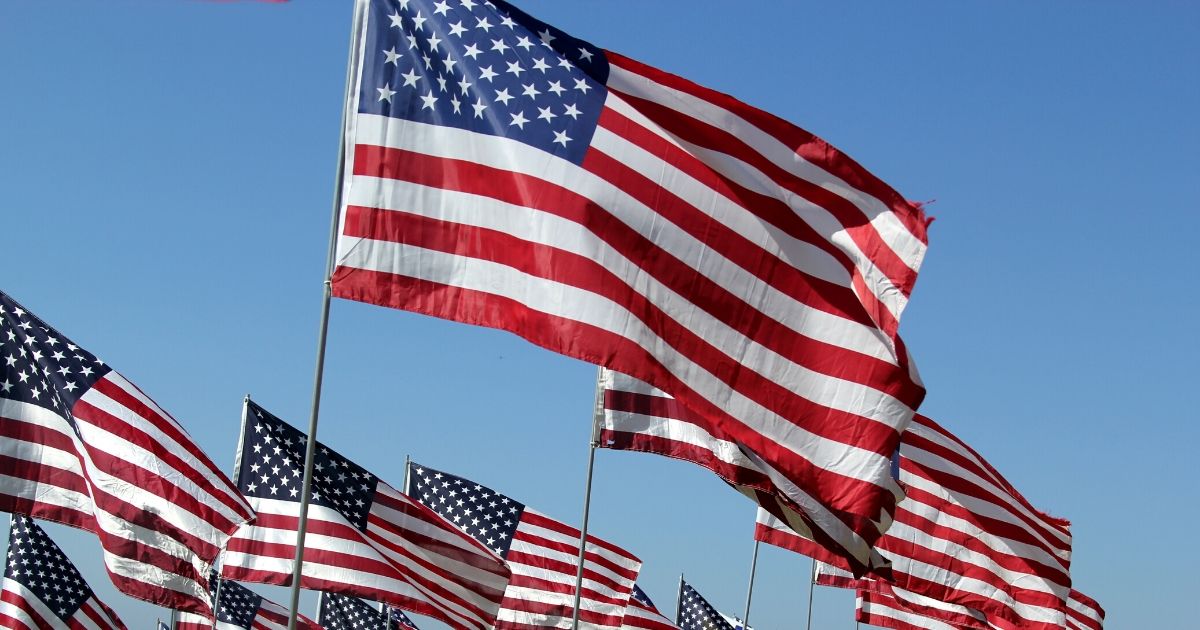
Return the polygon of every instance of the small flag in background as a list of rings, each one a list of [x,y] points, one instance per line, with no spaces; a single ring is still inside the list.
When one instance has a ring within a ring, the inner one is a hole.
[[[174,419],[116,371],[0,292],[0,458],[7,474],[0,476],[0,510],[21,513],[86,529],[99,536],[108,572],[116,588],[129,595],[169,608],[209,612],[207,576],[212,562],[234,529],[253,515],[245,500]]]
[[[901,493],[890,474],[890,455],[925,392],[895,331],[926,251],[926,221],[920,209],[841,152],[794,125],[707,88],[572,37],[501,1],[448,3],[429,0],[359,0],[355,86],[347,103],[346,165],[332,288],[335,296],[508,330],[553,351],[625,372],[669,392],[795,485],[801,506],[818,525],[835,518],[849,533],[839,550],[866,566],[869,547]]]
[[[512,575],[496,625],[499,629],[571,628],[581,530],[542,514],[509,497],[472,481],[410,462],[409,479],[411,496],[433,509],[503,557],[512,569]],[[641,565],[640,561],[623,549],[589,534],[586,547],[583,587],[580,608],[580,627],[619,629]]]
[[[220,579],[213,575],[212,579],[216,603],[216,619],[215,630],[287,630],[290,612],[284,607],[255,593],[246,587],[231,580]],[[179,613],[176,630],[214,630],[213,620],[205,616],[192,613]],[[301,630],[322,630],[321,626],[302,615],[297,615],[297,628]]]
[[[399,608],[389,607],[381,608],[379,604],[372,604],[355,597],[326,592],[321,592],[319,604],[318,623],[326,630],[418,630],[417,626]]]
[[[673,630],[678,628],[671,620],[664,616],[640,587],[635,584],[623,620],[622,630]]]
[[[497,615],[510,572],[500,557],[428,508],[407,497],[376,476],[326,446],[319,444],[315,463],[301,586],[308,588],[365,597],[434,617],[457,627],[489,627]],[[237,530],[223,558],[222,573],[232,579],[290,585],[293,570],[307,435],[248,400],[238,455],[238,486],[259,513],[256,522]]]
[[[0,588],[0,627],[22,630],[125,630],[125,626],[113,611],[97,598],[72,563],[44,531],[26,515],[12,514],[10,532],[2,584]]]
[[[732,618],[719,612],[688,583],[683,582],[681,592],[682,602],[679,608],[679,616],[676,621],[680,630],[737,630],[741,627],[736,625]]]

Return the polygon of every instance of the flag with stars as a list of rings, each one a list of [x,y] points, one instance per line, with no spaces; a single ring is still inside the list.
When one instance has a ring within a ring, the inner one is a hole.
[[[259,595],[242,585],[230,580],[220,579],[213,575],[213,582],[216,604],[215,622],[207,616],[190,613],[181,613],[178,618],[176,630],[215,630],[237,630],[288,630],[289,609]],[[303,615],[297,615],[297,629],[302,630],[322,630],[322,626]],[[219,580],[219,591],[217,586]]]
[[[244,499],[173,418],[117,372],[0,292],[0,460],[6,473],[0,476],[0,510],[23,513],[89,530],[100,538],[106,567],[115,586],[128,595],[166,607],[205,612],[210,607],[206,579],[210,565],[234,529],[253,515]]]
[[[505,593],[502,608],[496,620],[496,629],[571,628],[578,562],[580,530],[542,514],[509,497],[472,481],[410,462],[409,471],[410,496],[434,510],[503,557],[512,569],[512,579]],[[583,586],[579,614],[581,628],[620,628],[641,564],[640,560],[617,546],[589,534],[585,553]]]
[[[358,598],[334,593],[321,592],[318,606],[318,623],[326,630],[418,630],[417,626],[398,608],[384,606],[380,609],[378,604],[370,604]]]
[[[659,611],[652,601],[640,587],[635,584],[623,619],[622,630],[677,630],[678,627]]]
[[[681,630],[736,630],[740,627],[731,622],[731,618],[719,612],[687,582],[682,582],[681,593],[682,598],[676,623]]]
[[[890,457],[925,392],[896,330],[926,249],[926,221],[920,209],[838,150],[800,128],[725,95],[578,39],[499,0],[358,0],[352,84],[346,103],[345,168],[332,289],[335,296],[511,331],[545,348],[629,374],[669,393],[778,472],[804,496],[801,506],[822,523],[829,513],[854,535],[837,538],[840,552],[868,565],[870,546],[902,492],[890,473]]]
[[[488,628],[498,612],[510,572],[500,557],[428,508],[404,495],[376,476],[324,445],[318,445],[309,510],[301,587],[363,597],[436,618],[459,628]],[[223,558],[222,573],[226,578],[289,585],[293,574],[306,436],[250,400],[246,401],[237,464],[237,484],[258,513],[257,521],[236,531]]]
[[[6,562],[0,594],[0,627],[22,630],[125,630],[125,626],[113,611],[98,599],[71,562],[49,536],[26,515],[14,514],[12,518]]]

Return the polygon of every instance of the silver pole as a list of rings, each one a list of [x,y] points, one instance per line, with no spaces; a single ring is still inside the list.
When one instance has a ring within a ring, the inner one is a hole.
[[[806,629],[811,630],[813,599],[813,585],[815,581],[816,569],[816,561],[815,558],[812,562],[812,570],[810,574],[810,581],[808,587],[808,601],[807,622]]]
[[[600,424],[594,412],[592,432],[589,444],[589,451],[587,472],[585,486],[585,496],[579,546],[579,550],[572,619],[572,630],[578,630],[586,548],[586,543],[590,512],[590,505],[595,453],[596,449],[599,444]],[[602,393],[598,382],[594,411],[600,400]],[[604,368],[598,367],[598,371]]]
[[[346,158],[345,140],[346,136],[347,108],[344,104],[339,134],[338,152],[332,208],[332,215],[323,290],[310,418],[307,437],[303,478],[289,612],[288,630],[296,630],[305,541],[316,445],[317,430],[331,297],[331,278],[333,269],[341,203],[343,174]],[[357,51],[357,38],[360,22],[359,2],[355,1],[346,71],[345,103],[349,103],[354,80],[352,74]]]
[[[742,625],[744,629],[748,630],[749,626],[749,618],[756,568],[756,564],[760,541],[755,540],[750,573],[744,616],[743,615]]]
[[[169,622],[170,626],[170,630],[176,630],[177,624],[177,610],[171,609],[170,613],[170,618]]]
[[[403,494],[408,495],[410,491],[410,475],[409,471],[411,462],[410,456],[406,454],[403,481]]]
[[[675,622],[677,626],[681,626],[682,622],[681,618],[682,612],[682,602],[684,582],[684,575],[681,571],[677,594],[677,604],[675,618]]]

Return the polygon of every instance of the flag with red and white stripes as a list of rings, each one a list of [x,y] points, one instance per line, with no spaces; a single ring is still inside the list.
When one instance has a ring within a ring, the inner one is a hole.
[[[856,621],[874,626],[899,630],[966,630],[979,627],[971,625],[964,626],[944,621],[914,612],[907,605],[888,593],[874,590],[858,590],[856,600]]]
[[[1072,630],[1103,630],[1105,615],[1103,608],[1093,599],[1076,590],[1072,589],[1067,600],[1067,629]]]
[[[71,562],[49,536],[27,516],[15,513],[11,518],[9,539],[0,594],[0,627],[16,630],[125,630],[125,626],[114,612],[98,599]]]
[[[215,630],[232,630],[284,630],[288,629],[289,613],[288,609],[259,595],[242,585],[230,580],[222,579],[215,599],[217,599],[215,624],[209,617],[192,613],[179,613],[175,630]],[[323,630],[321,626],[305,616],[297,614],[297,628],[301,630]],[[214,589],[216,589],[216,579],[214,579]]]
[[[537,512],[512,498],[470,480],[411,462],[408,469],[411,495],[505,558],[512,571],[512,578],[504,595],[504,603],[495,623],[496,629],[525,630],[535,628],[571,628],[579,558],[580,529]],[[579,619],[580,627],[618,630],[622,625],[641,564],[632,554],[589,533],[585,549]]]
[[[1065,625],[1071,581],[1069,571],[1071,536],[1068,522],[1039,512],[975,451],[930,419],[917,415],[905,433],[899,452],[899,478],[908,493],[897,509],[893,525],[878,542],[878,550],[891,564],[891,576],[877,588],[905,600],[902,593],[914,593],[934,601],[957,605],[982,613],[988,622],[998,627],[1059,628]],[[816,582],[849,588],[867,588],[872,579],[846,581],[833,566],[820,569]]]
[[[662,614],[641,588],[635,584],[622,622],[622,630],[632,629],[643,630],[678,630],[678,626]]]
[[[458,628],[489,628],[500,609],[510,573],[502,558],[436,513],[328,447],[317,444],[301,581],[302,587],[368,598],[439,619]],[[238,456],[238,486],[259,513],[255,522],[237,530],[223,557],[222,574],[231,579],[289,585],[292,579],[307,435],[247,399]]]
[[[688,461],[709,469],[759,505],[756,538],[828,562],[854,567],[859,572],[883,570],[886,563],[870,545],[831,513],[810,502],[808,511],[802,511],[798,504],[807,500],[807,496],[721,430],[661,390],[625,374],[601,367],[598,376],[596,418],[599,447],[646,452]],[[866,564],[860,563],[859,558],[867,558]]]
[[[926,222],[920,209],[838,150],[794,125],[727,96],[577,39],[502,2],[435,3],[430,0],[358,0],[355,80],[347,98],[346,158],[332,288],[336,296],[507,330],[551,350],[627,373],[669,392],[762,460],[807,497],[800,507],[830,513],[859,536],[872,541],[901,492],[889,473],[889,457],[925,392],[895,331],[926,249]]]
[[[27,514],[89,530],[100,538],[106,567],[115,586],[128,595],[166,607],[205,612],[209,609],[207,575],[212,562],[234,529],[253,515],[243,498],[175,420],[123,376],[0,292],[0,387],[0,510]]]

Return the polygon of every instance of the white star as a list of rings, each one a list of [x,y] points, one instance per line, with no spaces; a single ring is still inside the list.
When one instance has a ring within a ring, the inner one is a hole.
[[[422,110],[427,108],[433,110],[436,102],[437,98],[432,95],[432,90],[430,90],[428,94],[420,97],[423,101]]]
[[[477,18],[477,23],[476,27],[485,31],[485,33],[489,31],[492,26],[485,16],[482,18]]]
[[[492,82],[494,77],[498,76],[497,73],[492,70],[492,66],[481,67],[481,74],[480,78]]]
[[[560,143],[565,148],[568,142],[573,140],[567,136],[565,130],[561,132],[554,132],[555,136],[554,143]]]
[[[536,99],[536,97],[542,93],[536,89],[535,85],[532,83],[527,85],[523,85],[523,95],[528,96],[532,99]]]
[[[385,84],[385,86],[381,88],[376,88],[379,93],[378,101],[386,101],[390,103],[393,96],[396,92],[390,89],[390,84]]]
[[[469,11],[473,9],[476,5],[476,1],[475,3],[474,0],[460,0],[461,6],[465,8]]]
[[[472,84],[466,80],[466,76],[458,82],[459,87],[464,95],[469,93],[469,89]]]
[[[559,58],[557,65],[561,67],[569,70],[574,66],[564,57]]]
[[[394,45],[390,50],[382,51],[386,56],[385,64],[389,63],[398,66],[398,61],[400,54],[396,52]]]
[[[565,108],[564,115],[569,116],[576,120],[581,113],[579,109],[573,104],[568,104]]]
[[[534,46],[527,36],[521,36],[518,40],[517,47],[521,47],[527,51]]]
[[[461,102],[457,99],[457,95],[452,95],[450,102],[452,106],[453,113],[458,114],[462,112],[460,110],[461,106]]]
[[[510,29],[515,28],[516,24],[509,16],[505,15],[502,21],[501,20],[501,25],[510,27]]]
[[[550,67],[549,65],[545,63],[544,59],[538,58],[534,60],[533,68],[545,73]]]
[[[0,389],[2,389],[4,393],[10,392],[13,386],[10,381],[6,380],[1,386],[0,384]]]
[[[437,34],[433,34],[426,40],[431,50],[436,51],[438,47],[442,40],[435,35]]]
[[[538,119],[543,119],[549,122],[553,118],[558,116],[552,112],[549,106],[544,108],[538,107],[539,112]]]
[[[391,20],[390,26],[402,28],[402,17],[398,12],[387,17]]]
[[[411,86],[415,87],[417,81],[419,81],[422,77],[418,75],[412,68],[407,73],[400,75],[404,78],[404,82],[402,87],[407,86]]]
[[[473,59],[475,59],[481,52],[476,44],[472,43],[465,48],[464,55]]]
[[[508,69],[505,71],[513,74],[518,77],[524,70],[518,62],[507,62]]]
[[[418,11],[417,15],[413,18],[415,30],[423,30],[423,25],[427,18],[423,17],[420,11]]]
[[[592,60],[593,54],[585,48],[579,48],[580,54],[580,60],[591,62]]]
[[[524,117],[523,112],[520,111],[515,114],[511,114],[513,120],[510,122],[510,126],[517,126],[523,130],[523,125],[529,121]]]
[[[410,34],[405,36],[405,38],[408,42],[409,45],[408,48],[410,50],[417,48],[417,43],[415,35]]]
[[[449,4],[443,1],[435,3],[435,8],[434,13],[437,15],[448,15],[449,10]]]
[[[477,118],[482,118],[483,114],[483,111],[487,109],[487,105],[483,104],[481,99],[477,99],[477,101],[471,106],[474,110],[474,116]]]
[[[432,60],[428,55],[423,53],[421,56],[424,63],[425,69],[430,70],[432,69]]]
[[[446,92],[447,79],[443,75],[439,74],[438,78],[436,80],[439,86],[439,92]]]
[[[555,96],[560,96],[565,90],[561,85],[560,81],[549,82],[548,92],[549,91],[555,94]]]
[[[450,34],[461,38],[462,33],[466,32],[466,28],[462,26],[462,21],[457,22],[457,23],[450,25]]]
[[[500,52],[502,54],[510,48],[504,41],[501,37],[500,39],[491,40],[492,44],[491,50]]]
[[[551,41],[557,38],[549,32],[549,28],[544,29],[546,30],[537,33],[539,37],[543,44],[549,45]]]
[[[591,87],[586,83],[584,79],[576,79],[575,82],[574,89],[580,90],[586,94]]]
[[[513,98],[508,92],[507,88],[496,91],[496,95],[495,100],[502,102],[506,107],[509,101]]]
[[[448,73],[451,73],[457,61],[447,55],[447,58],[442,61],[445,67],[445,71]]]

